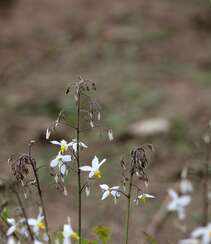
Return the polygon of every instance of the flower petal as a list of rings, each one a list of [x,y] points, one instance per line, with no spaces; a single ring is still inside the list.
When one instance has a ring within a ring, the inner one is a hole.
[[[65,224],[63,228],[63,234],[65,238],[69,238],[73,232],[72,228],[69,224]]]
[[[62,175],[65,175],[66,167],[65,163],[64,165],[63,163],[60,168],[60,171]]]
[[[191,234],[192,239],[193,238],[197,238],[205,234],[206,232],[206,228],[204,227],[198,227],[200,228],[196,228]]]
[[[99,161],[97,157],[98,156],[95,156],[92,161],[92,168],[94,169],[98,169],[99,167],[98,168]]]
[[[55,141],[50,141],[51,144],[57,145],[61,145],[61,143],[57,141],[53,140]]]
[[[110,192],[109,191],[105,191],[102,196],[101,200],[103,200],[107,198],[110,194]]]
[[[98,164],[98,168],[103,165],[106,161],[106,159],[104,159]]]
[[[88,148],[88,146],[82,142],[80,142],[80,146],[84,148]]]
[[[83,166],[79,168],[81,169],[79,170],[86,171],[92,171],[92,168],[89,166]]]
[[[11,226],[7,231],[7,236],[8,236],[14,233],[16,229],[16,226]]]
[[[121,187],[117,186],[114,186],[109,189],[116,190],[120,188]]]
[[[172,199],[174,199],[178,198],[178,194],[172,189],[168,190],[168,193]]]
[[[144,194],[146,198],[154,198],[156,197],[152,195],[145,193],[147,194]]]
[[[34,226],[37,224],[37,220],[32,218],[29,218],[28,220],[28,224]]]
[[[58,159],[53,159],[50,163],[50,167],[56,167],[58,165],[59,161]]]
[[[109,188],[110,187],[106,184],[101,184],[100,187],[101,189],[107,191]]]
[[[183,206],[187,206],[191,201],[191,197],[186,195],[179,197],[178,202],[180,204]]]
[[[89,178],[92,178],[94,176],[95,172],[96,171],[91,170],[89,174]]]
[[[66,155],[62,156],[62,161],[64,162],[68,162],[72,160],[72,159],[71,155]]]

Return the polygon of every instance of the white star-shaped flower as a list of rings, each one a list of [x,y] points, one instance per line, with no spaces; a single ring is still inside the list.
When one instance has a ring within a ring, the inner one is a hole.
[[[31,218],[28,219],[28,223],[31,227],[32,225],[32,229],[35,235],[39,235],[40,230],[45,230],[45,225],[43,221],[44,219],[44,215],[43,217],[42,212],[40,209],[39,215],[38,213],[37,219]]]
[[[170,211],[176,211],[179,219],[184,220],[186,216],[185,211],[185,207],[188,206],[191,201],[191,197],[187,195],[179,196],[178,195],[174,190],[170,189],[168,192],[170,197],[171,197],[172,201],[168,204],[167,209]]]
[[[97,157],[96,155],[92,161],[92,166],[84,166],[80,167],[80,170],[85,171],[91,172],[89,174],[89,178],[93,178],[91,177],[95,176],[98,178],[102,178],[101,177],[100,167],[106,162],[106,159],[103,159],[100,163],[99,160]]]
[[[144,204],[145,204],[147,198],[151,198],[152,199],[156,197],[147,193],[143,193],[139,195],[138,195],[136,199],[133,201],[137,204],[140,202]]]
[[[106,198],[110,195],[112,195],[114,198],[115,204],[116,202],[118,197],[119,199],[120,195],[120,192],[118,191],[120,187],[118,186],[109,187],[107,184],[101,184],[100,187],[102,189],[103,193],[101,200],[107,199]]]
[[[62,154],[67,151],[70,146],[71,146],[71,142],[69,143],[68,144],[66,140],[61,140],[60,142],[55,140],[50,142],[55,145],[60,146],[60,151]]]
[[[57,157],[50,162],[50,167],[54,168],[57,167],[58,167],[60,172],[64,177],[66,170],[66,163],[71,161],[72,159],[71,155],[63,155],[59,152],[60,153],[56,156]]]
[[[71,224],[65,224],[63,228],[63,235],[64,237],[63,244],[71,244],[71,239],[78,241],[80,238],[78,234],[77,233],[73,231]]]
[[[210,244],[211,242],[211,223],[210,223],[205,227],[199,227],[194,230],[191,234],[191,237],[194,238],[201,238],[201,244]]]
[[[17,231],[22,235],[26,237],[28,236],[28,232],[26,227],[25,224],[25,219],[23,218],[16,222],[16,220],[12,218],[8,218],[7,221],[7,222],[10,226],[7,231],[7,236],[13,235],[12,234],[16,231]]]
[[[67,145],[71,146],[75,153],[77,152],[77,139],[74,139]],[[88,146],[84,143],[80,141],[79,144],[80,147],[83,148],[87,148]]]

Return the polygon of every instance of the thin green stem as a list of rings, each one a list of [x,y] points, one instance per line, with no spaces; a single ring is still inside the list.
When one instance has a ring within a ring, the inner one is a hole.
[[[81,180],[80,163],[80,108],[81,110],[80,105],[81,101],[80,92],[80,87],[79,89],[78,95],[77,110],[77,123],[76,127],[77,139],[77,156],[76,156],[78,172],[77,171],[78,179],[78,233],[80,238],[79,240],[79,244],[81,244],[81,239],[82,241],[81,234],[82,236],[81,229],[81,223],[82,213],[81,195],[82,191],[81,190]]]
[[[49,232],[48,224],[47,220],[47,216],[45,208],[45,206],[43,198],[42,191],[40,185],[39,179],[38,176],[37,171],[34,164],[33,163],[32,161],[32,165],[31,163],[33,171],[36,181],[37,188],[39,197],[40,197],[40,202],[42,209],[44,217],[45,226],[46,228],[46,233],[48,237],[48,243],[50,244],[51,242],[51,240]]]
[[[130,177],[129,184],[129,188],[127,196],[128,199],[127,204],[127,209],[126,220],[125,235],[125,244],[128,244],[129,236],[129,228],[130,222],[131,206],[131,197],[133,182],[133,177],[134,173],[132,170]]]
[[[23,215],[26,222],[26,226],[29,233],[29,235],[31,239],[32,243],[34,241],[34,237],[30,227],[28,223],[28,220],[26,212],[21,199],[19,194],[16,190],[15,188],[14,190],[13,190],[15,194],[17,199]]]

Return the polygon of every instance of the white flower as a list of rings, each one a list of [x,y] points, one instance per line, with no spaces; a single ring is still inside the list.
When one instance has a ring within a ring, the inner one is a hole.
[[[155,196],[145,193],[138,195],[136,199],[133,201],[136,202],[138,205],[138,202],[140,201],[141,203],[145,204],[147,198],[151,198],[151,199],[155,198]],[[138,201],[136,200],[139,200],[139,201]]]
[[[100,163],[99,160],[97,157],[96,155],[92,161],[92,166],[84,166],[80,167],[80,170],[85,171],[91,172],[89,174],[89,178],[93,178],[91,177],[96,176],[97,178],[101,178],[101,174],[100,170],[99,170],[102,165],[106,162],[106,159],[103,159]]]
[[[101,190],[102,188],[103,194],[101,200],[107,199],[106,198],[110,195],[112,195],[114,198],[115,204],[116,202],[118,197],[119,199],[120,195],[120,194],[118,190],[121,187],[117,186],[110,187],[106,184],[101,184],[103,185],[100,185]]]
[[[77,139],[74,139],[67,145],[71,146],[75,153],[77,152]],[[82,142],[79,142],[79,146],[82,148],[87,148],[88,146]]]
[[[50,162],[50,167],[54,168],[55,167],[59,167],[59,169],[62,175],[64,176],[66,171],[66,163],[71,161],[72,159],[71,155],[63,155],[59,152],[60,153],[56,156],[57,157]]]
[[[193,192],[193,186],[190,180],[186,179],[182,179],[180,183],[180,189],[181,193],[183,193],[184,194]]]
[[[170,189],[168,192],[172,200],[168,205],[167,208],[170,211],[176,211],[179,219],[184,220],[186,216],[185,212],[185,208],[191,201],[191,197],[187,195],[179,196],[178,195],[174,190]]]
[[[41,230],[45,230],[45,225],[43,221],[44,219],[44,215],[43,217],[42,212],[40,209],[39,215],[38,213],[37,219],[31,218],[28,219],[28,223],[31,227],[32,225],[32,229],[35,235],[39,235],[39,231]]]
[[[51,134],[51,130],[48,128],[47,127],[46,134],[46,140],[48,140],[49,139]]]
[[[8,236],[12,235],[15,231],[19,231],[20,234],[26,237],[28,237],[28,231],[25,225],[24,226],[25,222],[25,219],[21,218],[23,219],[20,219],[17,223],[16,220],[12,218],[8,218],[7,221],[10,226],[8,230],[7,231],[7,236]]]
[[[16,223],[16,220],[12,218],[8,218],[7,221],[10,226],[8,230],[7,231],[7,236],[10,236],[11,235],[16,231],[18,223]]]
[[[186,167],[184,167],[181,173],[181,175],[180,190],[182,194],[191,193],[193,190],[193,186],[190,180],[187,179],[188,172],[188,168]]]
[[[67,151],[70,146],[71,146],[71,142],[69,143],[68,144],[66,140],[61,140],[60,142],[53,140],[55,141],[51,141],[52,144],[60,146],[60,151],[62,154]]]
[[[65,224],[63,228],[63,235],[64,237],[63,244],[71,244],[71,237],[73,240],[77,240],[76,241],[80,239],[80,238],[76,232],[74,232],[71,226],[71,224]]]
[[[108,131],[108,136],[110,141],[112,141],[114,139],[112,130],[110,128]]]
[[[201,238],[201,244],[210,244],[211,242],[211,223],[210,223],[205,227],[201,227],[197,228],[191,233],[191,237],[194,238]]]

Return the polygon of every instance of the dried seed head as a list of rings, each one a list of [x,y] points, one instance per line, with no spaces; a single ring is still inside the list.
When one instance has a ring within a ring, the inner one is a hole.
[[[27,154],[23,154],[17,159],[11,162],[11,168],[12,172],[16,178],[17,180],[22,182],[24,179],[29,173],[29,167],[30,165],[36,168],[36,161],[32,157]]]
[[[148,178],[145,172],[145,170],[147,167],[149,163],[149,161],[147,157],[147,152],[146,146],[143,145],[142,146],[135,148],[137,149],[132,150],[131,155],[132,159],[131,172],[135,173],[139,178],[139,179],[144,181],[145,183],[148,182]],[[151,150],[152,147],[151,146],[149,147],[147,146],[151,151],[152,149]]]

